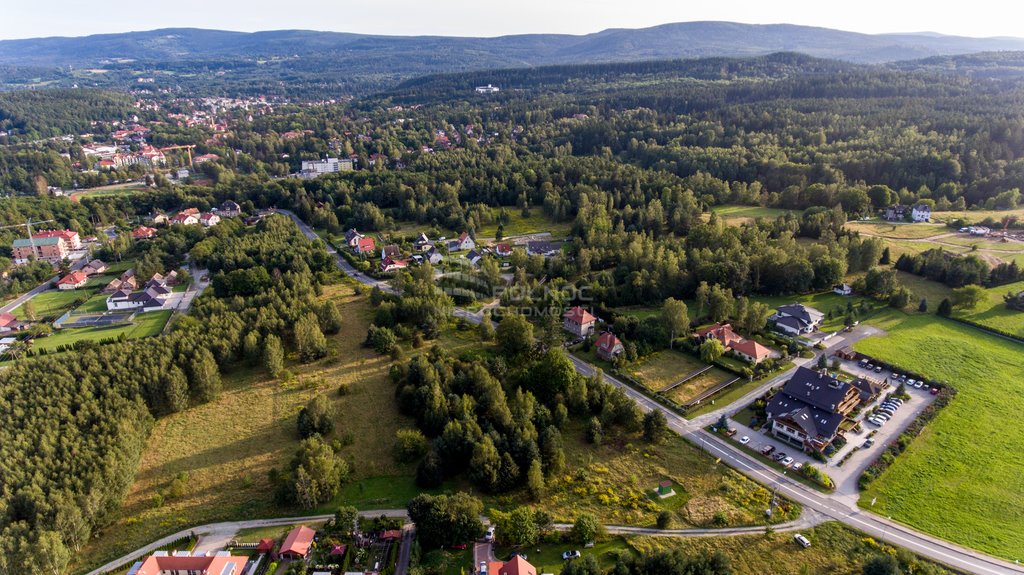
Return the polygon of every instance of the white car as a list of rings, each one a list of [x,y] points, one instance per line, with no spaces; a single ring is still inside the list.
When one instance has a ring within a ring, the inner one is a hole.
[[[872,424],[877,426],[881,426],[884,425],[885,421],[876,417],[872,417],[867,420],[867,421]]]
[[[793,457],[787,457],[781,461],[782,465],[786,467],[790,467],[795,461]]]
[[[738,441],[741,445],[745,445],[749,443],[751,439],[747,436],[742,436]]]
[[[481,561],[479,565],[479,567],[478,571],[479,575],[487,575],[488,573],[488,565],[487,561]]]
[[[495,531],[495,527],[494,526],[490,526],[487,530],[485,536],[485,541],[490,542],[494,540]]]
[[[811,545],[810,541],[807,538],[800,534],[796,534],[794,537],[795,541],[804,548],[809,548]]]
[[[563,560],[568,560],[578,558],[582,556],[579,550],[570,550],[563,552],[562,557]]]

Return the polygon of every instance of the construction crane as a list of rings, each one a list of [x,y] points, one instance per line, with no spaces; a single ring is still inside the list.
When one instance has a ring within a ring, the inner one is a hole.
[[[192,150],[197,146],[193,145],[179,145],[177,146],[172,146],[161,148],[161,152],[183,149],[187,151],[189,161],[187,165],[192,166]]]
[[[0,227],[0,229],[19,228],[23,227],[27,228],[29,241],[32,248],[33,257],[36,253],[36,248],[33,236],[32,227],[33,224],[39,224],[55,222],[53,219],[37,221],[33,221],[29,217],[24,224],[17,224]]]

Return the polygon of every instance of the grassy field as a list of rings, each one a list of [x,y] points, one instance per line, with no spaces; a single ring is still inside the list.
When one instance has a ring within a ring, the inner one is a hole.
[[[747,223],[752,223],[755,219],[764,217],[775,218],[790,212],[799,215],[803,210],[791,210],[753,206],[731,205],[712,206],[712,211],[730,225],[741,225]]]
[[[135,193],[148,190],[142,182],[129,182],[127,183],[117,184],[75,191],[68,196],[73,201],[79,201],[83,196],[98,197],[123,195]]]
[[[706,364],[691,356],[677,351],[665,350],[651,354],[638,363],[627,366],[625,370],[653,391],[658,391],[693,372],[706,367]]]
[[[412,425],[399,416],[387,376],[390,360],[360,346],[372,314],[365,296],[354,296],[350,286],[328,286],[324,293],[340,303],[345,324],[338,335],[328,336],[334,358],[308,365],[288,365],[297,377],[290,384],[270,379],[262,369],[241,369],[224,377],[224,390],[219,400],[158,420],[145,451],[136,480],[112,525],[100,532],[81,556],[89,558],[89,565],[96,565],[160,536],[187,526],[240,517],[261,517],[299,513],[296,509],[283,509],[273,503],[267,471],[288,461],[299,444],[295,426],[297,412],[315,395],[326,393],[339,410],[335,436],[351,436],[353,442],[343,453],[352,460],[354,480],[377,476],[409,475],[412,470],[392,462],[393,429]],[[168,498],[158,507],[153,497],[166,490],[175,475],[188,473],[188,492],[178,499]],[[349,393],[341,397],[337,392],[340,384],[348,384]]]
[[[1003,242],[997,239],[973,237],[961,235],[946,237],[940,241],[969,248],[973,247],[982,251],[998,250],[992,254],[999,256],[999,252],[1024,252],[1024,243],[1013,241],[1009,241]]]
[[[729,558],[733,572],[737,575],[762,575],[768,573],[775,575],[861,575],[864,561],[875,555],[894,552],[893,547],[881,547],[874,540],[833,521],[801,532],[811,541],[811,547],[804,549],[794,542],[792,533],[779,533],[724,537],[677,538],[644,536],[629,539],[629,544],[636,552],[645,554],[659,550],[681,549],[688,555],[721,552]],[[934,573],[950,573],[940,568]]]
[[[921,239],[955,231],[941,224],[919,223],[892,223],[881,220],[875,219],[868,221],[852,221],[845,224],[846,229],[863,233],[863,234],[891,239]]]
[[[912,302],[908,309],[917,311],[917,307],[922,297],[927,299],[929,312],[934,312],[942,300],[952,296],[952,289],[944,284],[930,280],[920,276],[901,271],[896,272],[898,281],[912,293]]]
[[[592,513],[605,523],[644,526],[653,526],[658,513],[663,510],[671,512],[677,525],[701,527],[711,526],[716,520],[735,526],[761,523],[771,495],[769,490],[710,458],[674,433],[662,445],[652,446],[632,434],[609,439],[599,447],[586,443],[583,423],[576,422],[563,433],[568,470],[548,482],[548,495],[539,506],[553,515],[556,521],[572,522],[582,512]],[[676,496],[666,499],[654,497],[654,489],[661,480],[672,480]],[[787,502],[787,512],[775,517],[782,522],[784,516],[792,518],[799,514],[799,506]]]
[[[694,409],[687,411],[687,417],[692,418],[715,410],[723,406],[729,405],[760,386],[767,381],[777,376],[781,373],[793,366],[792,362],[786,361],[779,370],[774,373],[759,379],[750,380],[742,379],[736,382],[724,391],[713,396]]]
[[[1024,290],[1024,281],[986,289],[987,298],[976,308],[972,310],[955,312],[956,317],[972,321],[983,325],[1019,336],[1024,337],[1024,312],[1012,310],[1006,307],[1002,296],[1008,293],[1016,293]]]
[[[173,313],[172,309],[138,314],[131,325],[108,327],[89,327],[60,329],[50,336],[36,339],[32,341],[32,349],[38,351],[42,349],[51,350],[59,346],[74,343],[78,341],[98,341],[110,338],[117,338],[123,334],[130,339],[134,339],[154,336],[160,333]]]
[[[944,221],[952,219],[962,219],[969,223],[977,223],[987,218],[991,218],[996,221],[1000,221],[1003,217],[1010,216],[1016,216],[1019,218],[1024,218],[1024,208],[1012,210],[980,210],[958,211],[938,211],[932,212],[932,221]]]
[[[90,297],[92,290],[58,290],[54,289],[38,294],[30,299],[35,309],[36,318],[56,318],[63,314],[74,302],[83,297]],[[21,305],[12,313],[20,319],[27,319],[25,306]]]
[[[773,309],[785,304],[798,303],[811,307],[825,314],[832,312],[832,318],[826,317],[820,330],[827,332],[843,329],[847,305],[851,304],[858,310],[862,302],[866,302],[871,309],[871,313],[885,305],[873,300],[857,296],[840,296],[830,291],[817,293],[801,295],[753,297],[752,300],[764,303]]]
[[[529,562],[537,568],[537,572],[556,575],[560,574],[567,564],[561,557],[562,553],[568,549],[577,547],[572,544],[564,543],[552,544],[540,543],[522,551],[527,554]],[[604,569],[613,567],[620,553],[630,554],[634,552],[626,539],[622,537],[610,537],[605,540],[597,543],[591,548],[579,548],[582,557],[591,556],[595,557]],[[495,552],[496,557],[505,560],[514,549],[509,547],[496,547]]]
[[[1024,524],[1024,458],[1020,447],[1024,439],[1024,425],[1019,417],[1024,408],[1024,397],[1019,386],[1024,379],[1024,347],[973,328],[928,315],[909,316],[892,311],[877,318],[879,325],[889,331],[889,335],[859,341],[855,349],[934,379],[947,380],[960,390],[956,398],[930,423],[904,454],[861,495],[862,505],[877,497],[873,511],[900,520],[924,531],[1008,559],[1024,558],[1024,541],[1019,536],[1020,525]]]
[[[551,234],[553,238],[563,238],[568,235],[572,227],[573,222],[553,222],[543,212],[541,208],[531,208],[529,217],[523,217],[520,210],[515,208],[507,208],[506,212],[510,220],[503,225],[503,237],[542,233],[547,232]],[[440,228],[426,224],[420,224],[413,222],[399,222],[398,229],[390,233],[395,236],[407,236],[427,232],[432,229],[437,229],[442,235],[451,238],[464,231]],[[477,243],[489,243],[494,241],[498,225],[497,221],[478,227],[475,235]]]

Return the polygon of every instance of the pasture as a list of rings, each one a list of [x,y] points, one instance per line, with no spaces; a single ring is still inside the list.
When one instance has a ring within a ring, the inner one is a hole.
[[[730,225],[742,225],[748,223],[752,223],[759,218],[775,218],[788,213],[801,214],[803,210],[790,210],[775,208],[771,208],[756,206],[732,205],[713,206],[711,210],[725,222]]]
[[[1019,387],[1024,378],[1024,345],[993,336],[977,329],[930,315],[909,316],[892,311],[877,318],[889,335],[864,339],[855,345],[857,350],[930,378],[948,381],[958,389],[958,395],[924,430],[898,459],[860,495],[863,507],[878,498],[872,510],[946,539],[1009,559],[1024,557],[1024,541],[1018,535],[1024,518],[1024,455],[1019,447],[1024,443],[1024,425],[1019,417],[1024,408],[1024,396]]]

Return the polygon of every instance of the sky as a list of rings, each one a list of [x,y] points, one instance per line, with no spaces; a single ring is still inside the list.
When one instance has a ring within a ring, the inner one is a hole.
[[[818,26],[867,33],[911,32],[925,31],[967,36],[1024,36],[1024,3],[1011,0],[975,0],[968,2],[905,0],[862,0],[839,2],[824,0],[550,0],[246,0],[174,0],[145,4],[116,2],[108,4],[74,0],[12,0],[3,8],[5,26],[0,27],[0,39],[83,35],[174,27],[208,28],[243,31],[301,29],[395,35],[493,36],[526,33],[559,33],[584,34],[610,28],[637,28],[682,21],[721,20],[758,24],[785,23]]]

